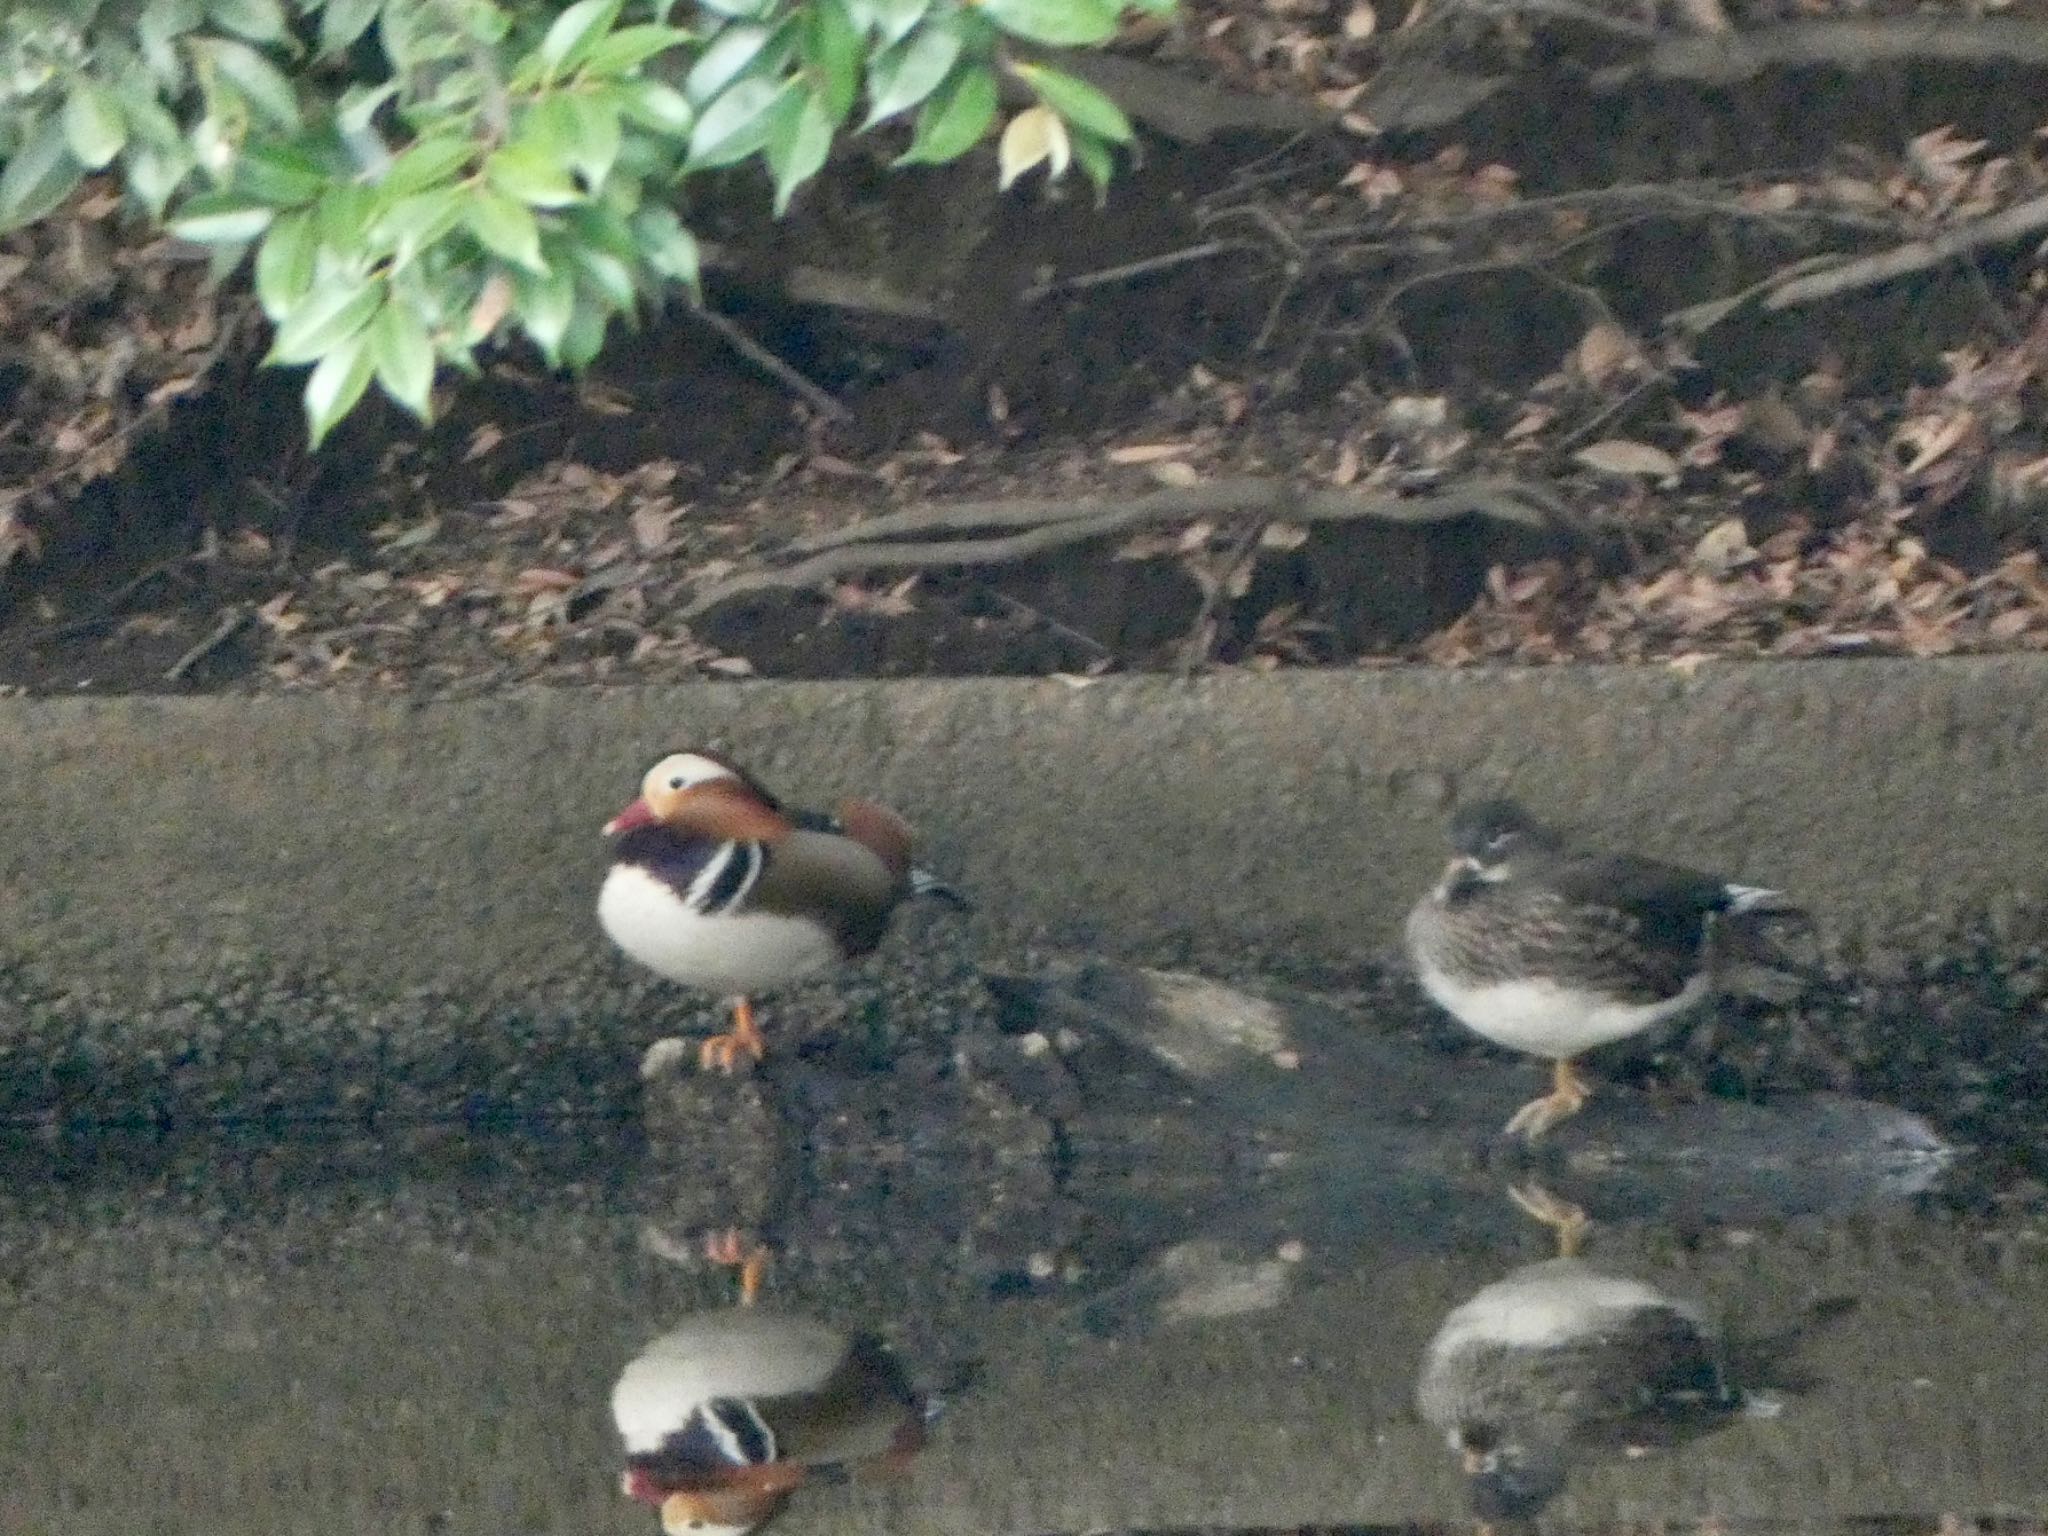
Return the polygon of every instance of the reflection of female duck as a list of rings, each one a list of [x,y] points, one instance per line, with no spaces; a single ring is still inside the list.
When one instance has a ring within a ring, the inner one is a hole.
[[[869,1465],[900,1466],[924,1443],[925,1399],[910,1388],[896,1359],[868,1335],[849,1336],[808,1318],[748,1309],[700,1313],[650,1343],[625,1369],[612,1392],[612,1412],[628,1457],[623,1491],[660,1511],[664,1531],[737,1536],[773,1516],[794,1487],[815,1472]]]
[[[1722,1380],[1717,1343],[1697,1311],[1648,1284],[1599,1270],[1568,1256],[1526,1266],[1482,1290],[1449,1314],[1428,1347],[1418,1387],[1418,1405],[1425,1419],[1446,1433],[1470,1480],[1474,1511],[1482,1518],[1532,1517],[1564,1487],[1570,1451],[1589,1444],[1655,1438],[1689,1422],[1700,1425],[1734,1410],[1740,1402]]]

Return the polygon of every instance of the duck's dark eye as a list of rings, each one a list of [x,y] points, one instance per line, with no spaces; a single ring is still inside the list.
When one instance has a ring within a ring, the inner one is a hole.
[[[679,774],[671,777],[668,781],[668,787],[675,790],[679,790],[685,787],[686,779]]]

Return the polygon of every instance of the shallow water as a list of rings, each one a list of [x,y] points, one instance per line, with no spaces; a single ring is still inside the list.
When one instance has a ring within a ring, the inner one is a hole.
[[[0,1532],[648,1532],[655,1515],[620,1496],[621,1449],[606,1404],[621,1368],[681,1316],[733,1304],[733,1275],[698,1256],[702,1229],[737,1220],[776,1241],[762,1306],[875,1332],[948,1401],[907,1472],[801,1487],[777,1530],[971,1533],[1469,1524],[1473,1506],[1456,1458],[1415,1406],[1429,1341],[1455,1308],[1554,1254],[1553,1238],[1505,1197],[1507,1184],[1537,1179],[1593,1212],[1586,1265],[1690,1303],[1723,1334],[1730,1411],[1576,1443],[1547,1520],[1590,1528],[1714,1517],[1732,1526],[1934,1531],[1942,1516],[2019,1522],[2048,1515],[2048,1450],[2035,1404],[2048,1347],[2048,1245],[2030,1200],[1990,1201],[1963,1159],[1789,1100],[1762,1113],[1661,1104],[1616,1092],[1541,1160],[1513,1163],[1466,1135],[1527,1086],[1517,1064],[1460,1065],[1450,1085],[1402,1084],[1403,1057],[1370,1066],[1380,1109],[1339,1117],[1310,1023],[1287,1021],[1310,1061],[1271,1063],[1268,1039],[1192,1051],[1185,1007],[1171,1020],[1172,1073],[1010,1030],[1015,1059],[947,1095],[835,1062],[772,1061],[761,1084],[680,1079],[648,1088],[645,1122],[613,1084],[587,1113],[345,1122],[270,1115],[182,1128],[48,1122],[1,1136]],[[1795,1135],[1849,1148],[1836,1167]]]

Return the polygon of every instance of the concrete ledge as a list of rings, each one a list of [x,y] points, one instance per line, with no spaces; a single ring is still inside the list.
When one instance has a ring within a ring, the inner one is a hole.
[[[1662,668],[1571,668],[1486,672],[1402,670],[1108,681],[1083,689],[1034,680],[722,685],[615,691],[529,691],[464,701],[318,697],[0,701],[0,950],[56,977],[140,987],[205,975],[233,952],[279,966],[317,968],[372,994],[419,984],[519,987],[587,965],[603,953],[590,910],[603,856],[597,831],[656,753],[677,743],[718,741],[795,800],[865,791],[896,803],[923,828],[929,860],[977,894],[990,939],[1042,938],[1122,949],[1177,943],[1280,948],[1332,960],[1380,949],[1439,865],[1442,812],[1453,796],[1509,787],[1544,812],[1580,819],[1594,835],[1798,892],[1833,933],[1873,939],[2040,897],[2048,845],[2048,656],[1707,666],[1689,679]]]

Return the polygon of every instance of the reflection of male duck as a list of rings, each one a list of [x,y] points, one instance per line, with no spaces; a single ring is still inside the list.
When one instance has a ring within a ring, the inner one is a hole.
[[[1475,1513],[1482,1519],[1532,1517],[1563,1489],[1572,1452],[1582,1448],[1668,1439],[1675,1433],[1704,1428],[1740,1408],[1740,1398],[1723,1380],[1718,1343],[1697,1311],[1647,1283],[1597,1269],[1578,1258],[1561,1257],[1525,1267],[1486,1287],[1448,1315],[1427,1348],[1417,1393],[1420,1411],[1462,1457]]]
[[[794,1488],[810,1476],[862,1467],[901,1468],[923,1445],[928,1401],[910,1387],[897,1360],[871,1336],[845,1334],[809,1318],[763,1310],[729,1309],[695,1315],[650,1343],[624,1370],[613,1390],[611,1408],[627,1454],[626,1494],[659,1510],[664,1532],[738,1536],[774,1516]]]

